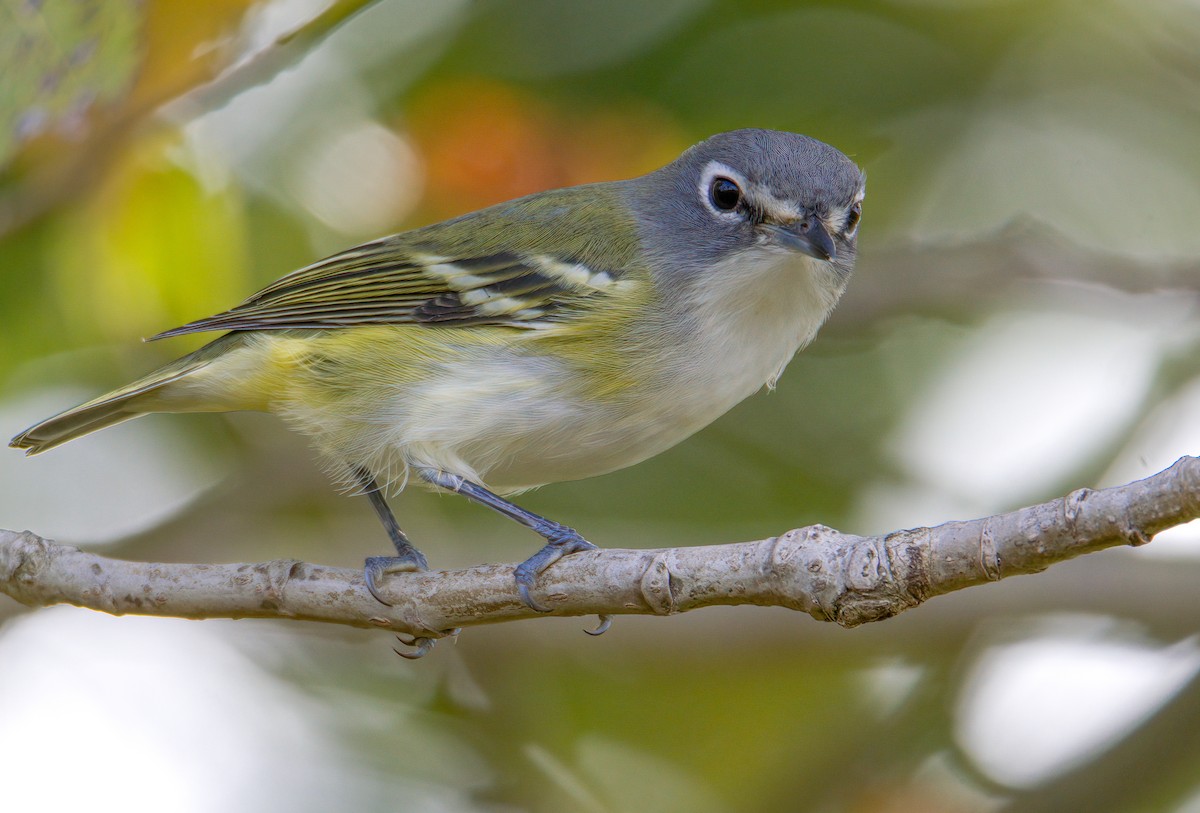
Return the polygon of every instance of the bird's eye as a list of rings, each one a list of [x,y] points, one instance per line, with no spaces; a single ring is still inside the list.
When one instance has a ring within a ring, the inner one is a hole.
[[[718,177],[713,179],[709,192],[710,199],[714,207],[722,211],[732,211],[737,207],[742,197],[741,190],[735,182],[725,177]]]
[[[861,202],[857,202],[851,208],[848,213],[844,233],[848,236],[854,235],[861,217]]]

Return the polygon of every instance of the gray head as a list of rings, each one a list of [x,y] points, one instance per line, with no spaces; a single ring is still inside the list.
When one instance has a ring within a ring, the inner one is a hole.
[[[646,238],[644,245],[653,247],[659,267],[679,269],[685,274],[720,262],[747,249],[799,253],[828,264],[843,280],[853,268],[865,178],[857,166],[839,150],[809,137],[781,131],[746,129],[718,134],[690,148],[673,163],[630,184],[629,189]]]

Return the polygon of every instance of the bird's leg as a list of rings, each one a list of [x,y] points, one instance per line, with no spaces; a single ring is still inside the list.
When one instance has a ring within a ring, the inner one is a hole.
[[[397,555],[370,557],[366,559],[364,573],[367,589],[377,600],[386,605],[391,606],[376,589],[377,580],[388,573],[422,571],[428,569],[426,557],[412,545],[400,527],[373,475],[363,467],[355,470],[355,476],[376,512],[396,549]]]
[[[387,606],[392,606],[376,589],[377,580],[388,573],[422,571],[428,569],[426,557],[412,545],[400,527],[373,475],[364,468],[357,468],[355,475],[385,528],[397,551],[397,556],[382,557],[368,557],[365,562],[364,577],[367,589],[377,601]],[[397,655],[412,660],[422,658],[432,650],[437,641],[435,637],[413,636],[408,640],[398,635],[397,640],[404,645],[413,648],[408,652],[393,648]],[[457,627],[446,634],[457,635],[459,631]]]
[[[548,544],[515,568],[514,575],[520,595],[525,604],[539,612],[550,611],[533,601],[529,591],[534,585],[537,576],[565,555],[597,548],[573,529],[528,511],[480,486],[457,475],[430,468],[419,468],[416,473],[426,481],[439,487],[462,495],[503,515],[532,530],[546,539]],[[611,622],[609,616],[601,616],[601,625],[591,633],[599,634],[606,630]]]

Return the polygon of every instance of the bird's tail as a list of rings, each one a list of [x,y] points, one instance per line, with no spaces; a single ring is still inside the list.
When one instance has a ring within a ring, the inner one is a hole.
[[[203,406],[172,397],[172,385],[202,370],[241,341],[240,334],[227,334],[194,352],[162,367],[137,381],[47,419],[25,430],[10,440],[9,447],[25,450],[27,455],[38,454],[73,439],[151,412],[168,411],[206,411]]]

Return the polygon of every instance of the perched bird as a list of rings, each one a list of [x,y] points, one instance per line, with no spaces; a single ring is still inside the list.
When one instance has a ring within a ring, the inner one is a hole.
[[[384,499],[414,478],[487,506],[540,534],[546,545],[515,569],[515,582],[525,603],[540,610],[530,594],[538,574],[563,555],[595,547],[573,529],[531,513],[501,497],[548,483],[589,477],[638,463],[680,442],[759,389],[773,385],[793,355],[810,341],[842,295],[854,264],[865,177],[847,156],[818,140],[786,132],[746,129],[716,135],[690,148],[671,164],[639,178],[547,191],[357,246],[285,276],[226,312],[161,333],[155,339],[197,332],[224,331],[216,340],[131,384],[48,419],[15,436],[10,445],[34,455],[96,430],[151,412],[270,411],[312,439],[339,479],[369,497],[396,548],[396,556],[367,558],[365,583],[374,595],[385,574],[427,568],[426,559],[406,538]]]

